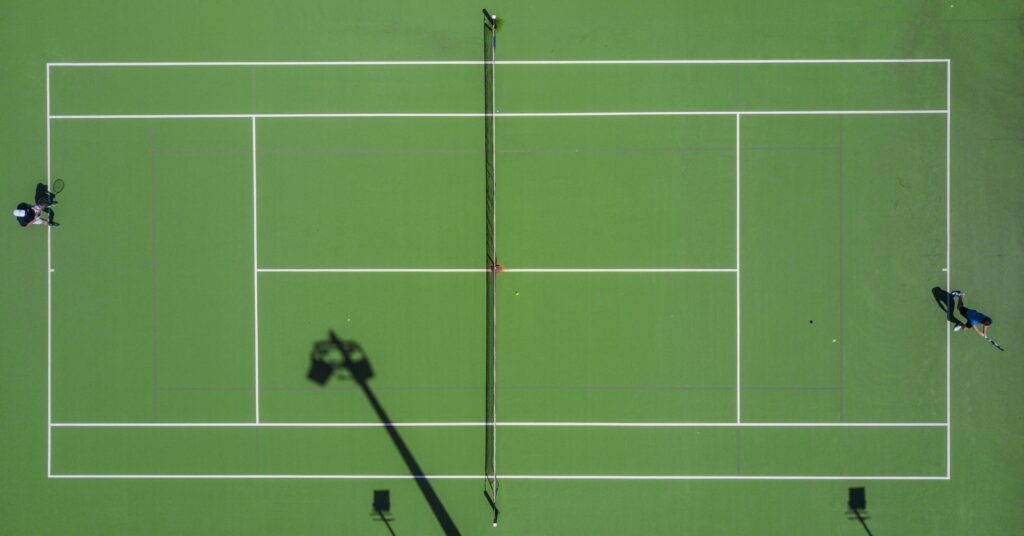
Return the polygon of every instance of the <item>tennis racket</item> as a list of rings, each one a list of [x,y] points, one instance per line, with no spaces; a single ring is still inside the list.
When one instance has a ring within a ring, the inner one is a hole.
[[[51,189],[52,194],[58,194],[62,192],[64,188],[64,179],[58,179],[53,182]]]
[[[997,343],[997,342],[990,338],[986,337],[986,340],[988,340],[992,346],[1001,351],[1005,351],[1006,350]]]

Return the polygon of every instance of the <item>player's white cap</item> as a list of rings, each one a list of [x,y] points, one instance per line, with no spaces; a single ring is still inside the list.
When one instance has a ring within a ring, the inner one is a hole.
[[[22,209],[15,209],[12,214],[16,217],[21,218],[26,216],[26,211]]]

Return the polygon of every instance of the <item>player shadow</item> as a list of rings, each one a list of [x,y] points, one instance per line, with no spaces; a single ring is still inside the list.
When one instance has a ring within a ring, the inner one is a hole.
[[[955,307],[954,298],[950,293],[937,286],[932,288],[932,294],[938,305],[946,314],[947,320],[957,326],[963,325],[961,324],[963,323],[954,316]]]
[[[323,386],[333,377],[345,380],[352,380],[361,388],[387,432],[432,511],[446,536],[460,536],[459,531],[427,477],[368,383],[374,374],[366,353],[357,342],[339,339],[334,331],[329,331],[329,339],[315,342],[311,354],[311,362],[307,377],[312,381]],[[331,358],[336,352],[339,357]]]

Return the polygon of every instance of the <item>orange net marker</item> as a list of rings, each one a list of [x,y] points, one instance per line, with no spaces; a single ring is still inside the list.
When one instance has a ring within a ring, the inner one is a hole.
[[[502,265],[500,264],[495,264],[493,270],[495,274],[499,274],[503,273],[504,269]]]

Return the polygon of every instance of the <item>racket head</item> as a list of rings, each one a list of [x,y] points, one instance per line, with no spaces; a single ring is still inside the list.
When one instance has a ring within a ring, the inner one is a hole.
[[[62,192],[64,188],[64,179],[56,179],[51,186],[51,190],[54,194],[58,194]]]
[[[990,344],[997,349],[1001,351],[1005,351],[1003,347],[1002,347],[995,341],[990,339]]]

